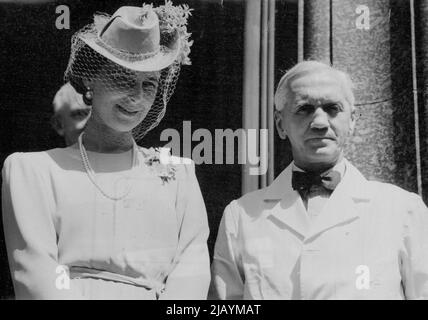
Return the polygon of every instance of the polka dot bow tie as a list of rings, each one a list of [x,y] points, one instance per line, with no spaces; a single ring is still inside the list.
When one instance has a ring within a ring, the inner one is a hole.
[[[333,170],[321,175],[316,173],[293,171],[292,176],[292,188],[300,192],[308,192],[312,186],[316,185],[317,186],[321,186],[329,190],[333,191],[341,180],[341,176],[339,172]]]

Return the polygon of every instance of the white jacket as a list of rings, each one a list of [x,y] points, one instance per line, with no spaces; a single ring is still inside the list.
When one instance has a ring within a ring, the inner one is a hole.
[[[230,299],[409,299],[428,298],[428,210],[419,196],[390,184],[367,181],[356,168],[346,161],[346,171],[342,180],[334,191],[316,220],[309,220],[300,196],[291,186],[292,166],[287,167],[269,187],[248,194],[232,202],[226,207],[217,238],[212,269],[211,298]]]

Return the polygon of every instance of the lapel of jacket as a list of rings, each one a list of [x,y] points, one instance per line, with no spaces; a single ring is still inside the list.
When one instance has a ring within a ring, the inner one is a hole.
[[[266,190],[263,196],[264,200],[267,204],[272,202],[273,206],[266,210],[266,216],[271,216],[285,224],[303,237],[305,238],[309,230],[309,220],[304,205],[298,192],[292,189],[291,185],[292,165],[289,165],[272,183]]]
[[[358,170],[350,163],[345,158],[346,167],[346,171],[342,180],[331,195],[318,218],[313,221],[308,232],[306,239],[307,240],[337,225],[346,223],[359,218],[358,202],[367,202],[371,200],[370,184]]]

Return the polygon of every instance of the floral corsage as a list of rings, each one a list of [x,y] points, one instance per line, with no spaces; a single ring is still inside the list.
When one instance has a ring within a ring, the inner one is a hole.
[[[170,154],[170,148],[149,148],[145,153],[145,163],[150,169],[153,173],[161,179],[163,184],[167,183],[171,180],[175,180],[176,168],[169,160]]]

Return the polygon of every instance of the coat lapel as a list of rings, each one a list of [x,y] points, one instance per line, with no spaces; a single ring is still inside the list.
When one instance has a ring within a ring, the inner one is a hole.
[[[359,218],[358,203],[362,201],[365,202],[370,201],[371,197],[370,188],[370,184],[354,166],[345,160],[346,162],[346,171],[342,180],[338,185],[330,197],[318,218],[313,221],[307,236],[306,240],[318,235],[323,232],[338,225],[347,223]]]
[[[299,234],[304,238],[307,234],[309,230],[309,222],[306,210],[298,192],[292,189],[291,185],[292,165],[289,165],[272,183],[266,190],[264,197],[264,202],[274,204],[266,212],[267,216],[271,216],[285,224]]]
[[[285,224],[307,240],[333,227],[359,218],[358,202],[366,202],[371,200],[370,184],[356,168],[345,159],[346,167],[346,171],[344,177],[330,197],[318,219],[311,221],[308,216],[306,210],[298,192],[292,189],[291,185],[292,169],[292,165],[290,165],[280,174],[266,190],[264,194],[264,200],[266,204],[272,204],[267,206],[266,212],[266,216],[271,216]]]

